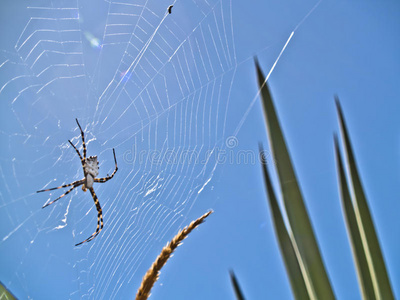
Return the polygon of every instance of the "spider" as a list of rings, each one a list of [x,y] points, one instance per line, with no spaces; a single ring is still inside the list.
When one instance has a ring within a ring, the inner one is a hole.
[[[80,158],[84,174],[84,178],[80,180],[68,184],[53,188],[42,190],[37,191],[37,193],[44,192],[67,187],[71,186],[73,187],[56,199],[44,205],[42,208],[44,208],[54,203],[58,200],[70,193],[73,189],[81,185],[84,192],[89,189],[95,203],[98,214],[97,227],[95,232],[89,237],[83,241],[75,245],[76,246],[80,245],[86,242],[90,242],[92,240],[100,233],[103,228],[103,222],[102,209],[93,187],[93,182],[103,183],[113,178],[118,169],[117,164],[114,147],[113,152],[115,164],[115,169],[111,175],[104,178],[95,178],[100,173],[98,172],[99,168],[97,158],[97,156],[91,156],[86,159],[86,147],[84,137],[84,133],[77,119],[75,119],[81,132],[82,141],[83,147],[83,159],[79,151],[69,139],[68,141],[75,150]]]

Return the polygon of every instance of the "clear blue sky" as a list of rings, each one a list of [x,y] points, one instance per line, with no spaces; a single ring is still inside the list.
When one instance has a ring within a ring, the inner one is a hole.
[[[0,6],[0,24],[3,31],[0,41],[0,177],[0,279],[19,299],[126,299],[134,297],[142,277],[163,246],[184,226],[210,209],[215,211],[184,243],[167,264],[153,290],[151,299],[234,299],[227,270],[234,269],[247,299],[292,299],[290,288],[276,241],[258,162],[243,161],[243,155],[256,155],[259,141],[268,146],[266,131],[257,92],[253,56],[257,55],[265,73],[269,72],[290,35],[294,34],[271,74],[269,82],[279,116],[328,273],[338,299],[360,299],[358,285],[339,200],[332,136],[338,129],[333,97],[336,93],[341,100],[367,196],[395,294],[400,296],[400,228],[399,224],[400,198],[400,118],[400,4],[395,1],[257,1],[175,1],[171,16],[165,14],[169,1],[148,1],[145,8],[141,2],[125,1],[125,5],[96,0],[57,2],[4,1]],[[83,177],[78,157],[66,140],[70,139],[81,148],[75,117],[79,119],[88,140],[88,155],[99,155],[101,178],[113,171],[112,147],[116,149],[119,171],[110,182],[94,185],[103,208],[105,227],[99,236],[85,246],[73,247],[95,231],[96,211],[90,194],[78,189],[51,206],[41,209],[46,202],[59,196],[62,192],[35,194],[36,190],[72,182]],[[199,161],[170,162],[166,156],[198,153]]]

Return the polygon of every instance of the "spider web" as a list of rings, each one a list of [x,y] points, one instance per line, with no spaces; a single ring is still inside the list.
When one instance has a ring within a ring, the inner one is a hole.
[[[171,2],[163,1],[73,1],[33,1],[23,8],[25,19],[15,46],[0,53],[0,92],[3,120],[1,134],[2,145],[0,211],[2,227],[0,233],[0,250],[8,258],[2,272],[2,281],[21,298],[49,298],[43,285],[52,287],[51,298],[73,298],[120,299],[133,295],[153,257],[186,221],[200,194],[213,177],[218,164],[216,152],[225,147],[227,115],[231,88],[237,65],[234,44],[230,1],[199,0]],[[75,118],[79,119],[84,131],[89,155],[98,155],[101,178],[111,173],[114,169],[112,147],[116,151],[119,170],[113,179],[104,184],[96,184],[95,189],[103,209],[104,229],[94,241],[79,247],[72,246],[86,238],[95,230],[97,215],[91,196],[78,188],[62,199],[41,211],[40,206],[62,194],[62,190],[38,194],[33,191],[62,185],[83,178],[79,159],[67,140],[71,140],[82,152],[82,145]],[[166,12],[170,4],[174,4],[171,15]]]
[[[238,62],[235,47],[231,0],[147,1],[121,0],[114,1],[84,0],[42,0],[15,4],[18,12],[12,37],[15,43],[1,41],[0,64],[1,159],[0,170],[0,257],[7,257],[0,271],[0,280],[20,298],[59,299],[123,299],[133,297],[143,276],[161,249],[181,228],[213,206],[216,200],[202,198],[201,193],[210,187],[212,179],[218,176],[218,166],[227,161],[225,149],[234,149],[238,143],[236,136],[257,99],[254,93],[244,101],[235,101],[235,110],[230,103],[237,90],[233,81],[242,62]],[[88,156],[97,154],[100,164],[99,177],[104,177],[114,171],[113,147],[115,148],[119,170],[113,179],[103,184],[95,184],[94,188],[103,210],[104,229],[93,241],[78,247],[72,246],[90,236],[96,228],[97,212],[91,196],[77,188],[64,198],[43,209],[39,207],[61,195],[65,189],[38,194],[34,191],[70,183],[83,177],[80,161],[68,139],[82,152],[82,142],[75,118],[79,120],[85,134]],[[285,42],[280,40],[270,58],[270,74],[294,33]],[[318,2],[294,30],[308,17]],[[171,15],[166,9],[173,4]]]

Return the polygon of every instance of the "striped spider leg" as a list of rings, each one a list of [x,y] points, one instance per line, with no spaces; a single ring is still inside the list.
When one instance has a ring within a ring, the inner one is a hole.
[[[44,192],[59,189],[71,186],[73,186],[73,187],[56,199],[44,205],[42,208],[44,208],[54,203],[58,200],[70,193],[73,189],[83,184],[84,183],[84,179],[81,180],[77,181],[76,181],[72,183],[68,184],[53,188],[42,190],[37,191],[37,193],[42,192]]]
[[[103,178],[95,178],[99,173],[99,164],[97,160],[97,156],[91,156],[87,158],[86,155],[87,151],[84,137],[84,133],[77,119],[76,120],[77,124],[81,132],[82,143],[83,149],[83,158],[80,152],[73,143],[69,139],[68,141],[75,150],[79,157],[80,158],[84,174],[84,178],[75,182],[57,187],[38,191],[37,192],[42,192],[54,190],[72,186],[69,190],[56,199],[44,205],[42,208],[44,208],[54,203],[71,192],[75,188],[82,185],[82,189],[85,193],[87,189],[89,189],[95,204],[98,213],[97,220],[97,227],[95,232],[89,237],[83,241],[75,245],[76,246],[80,245],[86,242],[90,242],[92,240],[100,233],[103,228],[103,222],[102,209],[96,194],[93,188],[93,182],[104,183],[113,178],[118,169],[115,152],[113,148],[113,153],[115,165],[115,169],[111,175]]]

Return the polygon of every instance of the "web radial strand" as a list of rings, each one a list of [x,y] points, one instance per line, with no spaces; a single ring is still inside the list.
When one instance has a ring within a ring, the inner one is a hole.
[[[229,94],[237,65],[233,37],[230,1],[211,1],[207,0],[174,1],[172,14],[166,13],[170,2],[121,0],[111,1],[44,0],[30,3],[28,8],[20,8],[27,20],[15,40],[14,50],[0,52],[0,98],[10,115],[10,128],[0,134],[6,150],[1,168],[0,216],[9,221],[0,232],[0,249],[21,249],[11,260],[5,285],[24,291],[20,298],[44,298],[35,287],[35,261],[40,261],[43,272],[42,281],[51,284],[62,273],[68,283],[54,298],[76,298],[117,299],[131,297],[132,285],[137,285],[151,261],[149,251],[164,245],[182,225],[198,199],[199,194],[211,180],[218,164],[218,150],[224,148]],[[82,152],[82,142],[75,118],[79,120],[85,134],[88,156],[97,155],[100,167],[98,177],[105,177],[113,172],[115,165],[112,149],[115,148],[119,170],[107,183],[93,185],[103,210],[104,228],[94,240],[79,247],[72,246],[85,239],[96,228],[97,210],[89,194],[76,189],[52,205],[41,210],[41,206],[66,192],[60,190],[42,194],[40,200],[33,191],[63,185],[83,178],[81,163],[69,140]]]

